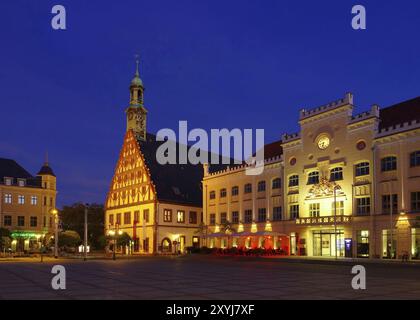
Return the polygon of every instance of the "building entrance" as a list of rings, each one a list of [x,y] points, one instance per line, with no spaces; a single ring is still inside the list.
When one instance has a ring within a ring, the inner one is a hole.
[[[337,256],[342,257],[344,256],[344,234],[343,230],[337,230],[336,236],[334,230],[318,230],[313,232],[313,256],[323,256],[327,257],[336,255],[336,249],[337,251]]]

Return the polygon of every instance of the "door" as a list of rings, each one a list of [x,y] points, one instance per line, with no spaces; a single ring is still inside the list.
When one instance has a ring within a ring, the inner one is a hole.
[[[321,234],[321,239],[322,251],[321,255],[324,256],[331,256],[331,234]]]

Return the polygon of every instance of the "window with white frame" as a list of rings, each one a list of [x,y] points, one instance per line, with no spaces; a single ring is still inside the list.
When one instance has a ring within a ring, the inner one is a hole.
[[[38,197],[36,196],[31,196],[31,205],[37,205],[38,201]]]
[[[4,197],[4,203],[7,204],[11,204],[12,202],[12,195],[10,194],[5,194]]]
[[[334,202],[334,200],[331,205],[331,215],[334,216],[335,214],[338,215],[344,215],[344,201],[338,201]]]
[[[23,195],[18,195],[18,204],[22,205],[25,204],[25,196]]]

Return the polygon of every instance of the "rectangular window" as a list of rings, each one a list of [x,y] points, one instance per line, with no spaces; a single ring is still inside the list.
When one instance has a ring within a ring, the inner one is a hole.
[[[226,212],[222,212],[220,215],[220,222],[221,224],[225,224],[227,221],[227,216]]]
[[[266,189],[266,182],[264,181],[259,181],[258,184],[257,188],[258,192],[264,192]]]
[[[410,154],[410,167],[413,167],[420,166],[420,151],[416,151]]]
[[[279,178],[277,178],[273,180],[272,183],[272,189],[280,189],[281,187],[281,179]]]
[[[185,223],[185,211],[179,210],[177,212],[177,223]]]
[[[340,215],[344,215],[344,201],[338,201],[334,202],[334,200],[331,204],[331,216],[334,216],[336,214],[337,216]],[[336,209],[336,212],[335,211]]]
[[[23,216],[18,216],[18,227],[24,227],[25,225],[25,217]]]
[[[290,205],[289,209],[290,213],[290,217],[291,219],[295,219],[299,218],[299,205],[297,204],[293,204],[295,205]]]
[[[43,226],[44,228],[47,227],[47,218],[45,215],[43,218]]]
[[[22,205],[25,204],[25,196],[23,195],[18,195],[18,204]]]
[[[360,176],[369,175],[370,171],[370,169],[369,162],[361,162],[363,163],[356,164],[355,167],[355,174],[356,176]]]
[[[210,225],[214,226],[216,223],[216,215],[213,213],[211,213],[210,216]]]
[[[209,196],[210,200],[212,200],[216,198],[216,194],[215,191],[210,191]]]
[[[225,198],[227,193],[225,188],[224,188],[220,190],[220,198]]]
[[[131,213],[129,212],[125,212],[124,215],[124,224],[131,224]]]
[[[37,217],[35,216],[31,216],[30,219],[30,226],[33,227],[37,227]]]
[[[4,197],[4,202],[7,204],[11,204],[12,202],[12,195],[10,194],[5,194]]]
[[[266,222],[267,219],[266,208],[259,208],[258,211],[258,222]]]
[[[237,224],[239,223],[239,212],[237,211],[233,211],[232,214],[232,223]]]
[[[252,210],[245,210],[244,213],[244,219],[245,221],[243,222],[248,223],[252,223],[253,218],[252,214]]]
[[[278,206],[279,207],[273,207],[273,221],[281,221],[282,219],[282,207]]]
[[[31,196],[31,205],[37,205],[38,199],[38,197],[36,196]]]
[[[145,209],[144,211],[143,209],[143,218],[145,222],[145,223],[149,223],[149,219],[150,219],[149,209]]]
[[[252,191],[252,184],[246,184],[244,187],[244,193],[251,193]]]
[[[42,199],[44,199],[43,204],[45,207],[47,204],[47,197],[43,196],[45,197]]]
[[[189,223],[192,224],[197,224],[197,212],[193,211],[190,211],[189,214]]]
[[[121,225],[121,213],[117,213],[116,216],[116,223],[117,225]]]
[[[170,209],[164,209],[164,222],[172,222],[172,210]]]
[[[370,215],[370,197],[363,197],[361,198],[357,198],[356,201],[356,213],[361,216]]]
[[[232,186],[232,196],[237,196],[239,193],[239,188],[238,186],[234,186],[233,188]]]
[[[309,204],[309,211],[310,217],[319,217],[320,215],[320,204],[318,203],[313,203]]]
[[[415,212],[419,212],[420,210],[420,192],[412,192],[411,195],[411,211]]]
[[[3,220],[4,226],[12,226],[12,216],[8,215],[5,215],[4,218],[4,222]]]
[[[394,156],[391,156],[381,159],[381,170],[382,172],[393,171],[397,169],[397,158]]]
[[[109,224],[113,226],[114,224],[114,214],[110,214],[109,217]]]
[[[140,210],[139,212],[138,210],[134,212],[134,219],[133,223],[137,224],[140,223]]]
[[[382,213],[385,214],[390,214],[391,212],[391,195],[387,194],[389,195],[382,195]],[[392,209],[393,213],[397,213],[398,209],[398,196],[397,194],[393,194],[392,197]]]

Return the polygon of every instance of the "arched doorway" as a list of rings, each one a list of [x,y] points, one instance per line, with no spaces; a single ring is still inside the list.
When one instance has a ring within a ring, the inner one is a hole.
[[[162,248],[162,252],[165,253],[171,253],[172,251],[172,245],[170,239],[166,238],[165,237],[162,241],[161,246]]]

